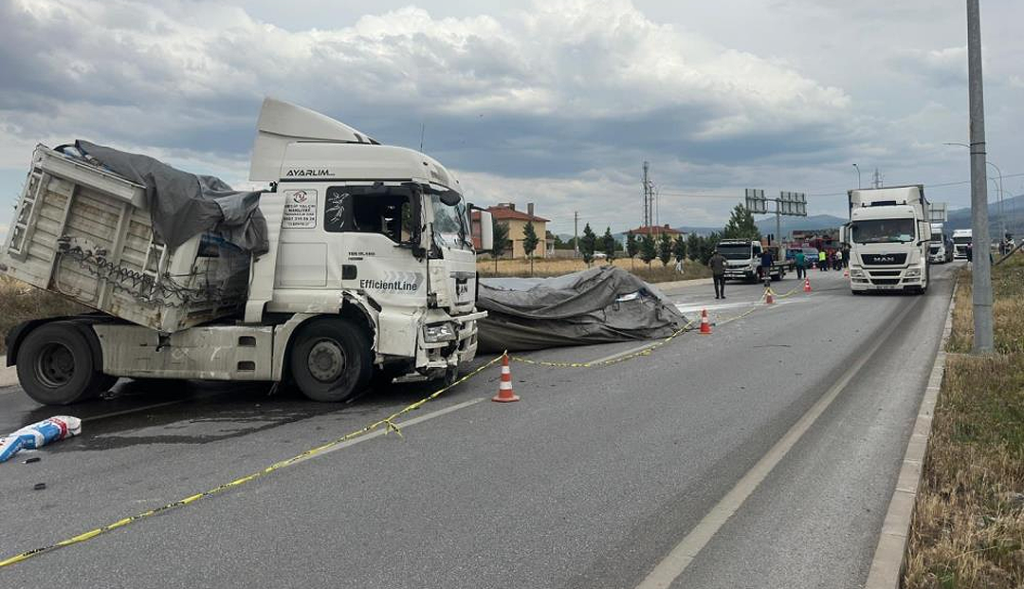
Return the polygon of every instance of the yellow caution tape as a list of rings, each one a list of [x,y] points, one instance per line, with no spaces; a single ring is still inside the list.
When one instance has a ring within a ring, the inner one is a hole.
[[[359,430],[350,433],[287,459],[273,464],[259,471],[218,486],[207,491],[196,494],[83,533],[56,543],[27,551],[0,561],[0,568],[18,563],[38,555],[83,542],[138,521],[177,508],[185,506],[200,500],[247,483],[308,458],[325,452],[342,444],[384,426],[401,437],[401,429],[393,420],[420,407],[454,387],[470,379],[501,360],[503,354],[482,365],[461,378],[426,397],[398,411]]]

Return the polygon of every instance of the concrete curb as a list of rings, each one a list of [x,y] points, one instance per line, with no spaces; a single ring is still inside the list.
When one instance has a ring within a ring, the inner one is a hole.
[[[931,430],[935,404],[940,390],[947,356],[945,349],[951,331],[957,286],[955,286],[949,305],[939,350],[935,359],[924,395],[921,402],[911,438],[908,443],[895,489],[892,495],[864,589],[900,589],[910,531],[918,491],[922,474],[922,469]]]

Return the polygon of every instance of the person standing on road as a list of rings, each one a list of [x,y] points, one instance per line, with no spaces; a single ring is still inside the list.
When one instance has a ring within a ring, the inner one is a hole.
[[[826,250],[822,249],[818,251],[818,266],[820,271],[827,271],[827,255]]]
[[[806,258],[802,250],[798,250],[795,255],[795,259],[797,275],[798,279],[804,279],[806,276],[805,268]]]
[[[766,287],[767,287],[771,278],[771,270],[773,262],[773,255],[770,249],[765,248],[761,255],[761,266],[762,278]]]
[[[716,250],[709,260],[708,264],[712,271],[715,291],[715,299],[724,299],[726,259]]]

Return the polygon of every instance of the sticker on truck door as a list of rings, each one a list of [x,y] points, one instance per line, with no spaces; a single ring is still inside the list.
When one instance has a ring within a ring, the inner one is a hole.
[[[317,224],[317,195],[316,190],[304,189],[300,190],[284,190],[285,203],[282,227],[287,229],[306,228],[315,228]]]

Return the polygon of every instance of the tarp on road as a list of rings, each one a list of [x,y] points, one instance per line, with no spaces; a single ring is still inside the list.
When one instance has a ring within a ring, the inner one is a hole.
[[[527,350],[667,337],[687,324],[684,316],[655,288],[625,270],[607,266],[558,277],[542,279],[512,278],[481,279],[478,308],[488,311],[488,317],[478,322],[480,351]]]

